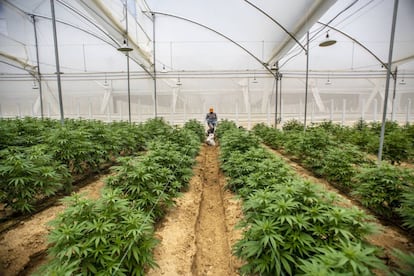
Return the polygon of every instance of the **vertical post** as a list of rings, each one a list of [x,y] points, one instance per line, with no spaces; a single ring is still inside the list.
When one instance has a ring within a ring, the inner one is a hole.
[[[278,68],[275,75],[275,122],[274,126],[275,124],[275,129],[277,129],[277,124],[278,120],[277,116],[278,110],[278,78],[279,80],[278,75]]]
[[[315,122],[314,121],[314,101],[312,101],[311,104],[311,123]]]
[[[408,99],[407,107],[406,120],[407,125],[410,121],[410,117],[411,105],[411,99]]]
[[[52,19],[53,32],[54,42],[55,53],[56,71],[57,76],[58,94],[59,98],[60,114],[60,121],[62,125],[64,124],[64,120],[63,101],[62,97],[61,80],[61,76],[59,60],[58,47],[57,35],[56,26],[56,22],[54,4],[54,0],[50,0]]]
[[[307,36],[306,53],[306,70],[305,89],[305,100],[304,119],[304,131],[306,131],[306,127],[307,111],[307,106],[308,88],[309,69],[309,32],[308,30],[306,38]]]
[[[346,105],[346,99],[343,99],[342,106],[342,120],[341,125],[344,126],[345,121]]]
[[[152,16],[153,20],[153,70],[154,78],[153,76],[154,84],[154,117],[157,118],[157,88],[156,69],[156,48],[155,33],[156,35],[155,28],[155,15],[153,12]]]
[[[21,118],[22,117],[21,108],[20,104],[17,104],[17,109],[18,117]]]
[[[238,104],[238,100],[236,100],[236,125],[240,124],[239,123],[239,115]]]
[[[128,120],[130,124],[131,122],[131,101],[130,84],[130,69],[129,58],[129,54],[128,52],[126,53],[127,59],[127,80],[128,98]]]
[[[279,74],[279,115],[280,113],[279,119],[280,124],[282,120],[282,77],[283,75],[279,73],[278,76]]]
[[[393,53],[394,39],[396,22],[398,6],[398,0],[394,0],[394,7],[392,24],[390,42],[388,60],[386,83],[384,99],[384,106],[383,111],[382,122],[380,138],[380,143],[378,153],[378,165],[380,165],[382,158],[383,145],[384,141],[385,129],[386,117],[388,100],[389,86],[391,72],[392,56]]]
[[[89,101],[88,105],[89,119],[92,119],[92,103],[90,102]]]
[[[394,121],[395,119],[395,104],[396,92],[397,76],[398,67],[396,67],[394,72],[393,81],[394,79],[393,86],[393,92],[392,105],[392,109],[391,120]]]
[[[267,125],[270,126],[270,105],[269,101],[267,101],[266,110]]]
[[[361,110],[362,108],[361,115],[361,119],[364,120],[365,120],[365,99],[362,99],[362,106]]]
[[[333,122],[333,115],[334,105],[334,101],[332,98],[331,100],[330,115],[330,121]]]
[[[41,113],[41,117],[43,120],[44,116],[43,102],[42,89],[42,84],[40,70],[39,54],[38,47],[37,31],[36,24],[36,20],[34,15],[31,15],[33,22],[34,31],[35,41],[36,52],[37,70],[37,75],[39,87],[40,108]]]
[[[280,107],[280,115],[281,113],[280,121],[281,125],[282,125],[284,121],[283,120],[283,99],[280,99],[281,104]]]

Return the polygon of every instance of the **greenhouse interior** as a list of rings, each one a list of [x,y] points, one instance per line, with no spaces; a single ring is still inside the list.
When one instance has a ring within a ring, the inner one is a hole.
[[[0,276],[41,275],[109,275],[189,276],[288,275],[413,276],[414,269],[414,0],[57,0],[0,0]]]
[[[127,6],[121,1],[55,1],[53,19],[49,1],[35,0],[29,1],[7,0],[1,2],[0,10],[1,56],[0,71],[0,116],[6,118],[27,116],[57,118],[83,118],[107,121],[128,120],[139,122],[148,118],[161,117],[174,124],[181,124],[191,117],[202,121],[210,106],[222,117],[247,127],[259,122],[270,124],[296,119],[303,121],[306,115],[307,122],[333,121],[343,123],[354,122],[361,118],[370,121],[380,121],[383,115],[385,97],[387,101],[386,117],[402,123],[413,121],[414,98],[413,77],[414,72],[413,49],[414,3],[408,0],[400,0],[393,29],[393,1],[290,1],[288,5],[277,1],[165,1],[129,1]],[[331,45],[322,46],[327,39],[337,42]],[[124,44],[132,50],[126,53],[121,50]],[[387,69],[391,70],[391,78],[387,84]],[[56,27],[54,34],[53,21]]]

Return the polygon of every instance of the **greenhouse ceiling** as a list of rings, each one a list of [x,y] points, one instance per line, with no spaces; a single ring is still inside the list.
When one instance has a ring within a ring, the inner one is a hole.
[[[226,94],[243,99],[238,107],[229,108],[226,112],[247,111],[258,105],[262,111],[274,92],[275,64],[284,76],[285,92],[293,95],[304,92],[305,71],[310,73],[310,85],[318,90],[313,99],[319,111],[324,112],[332,98],[323,98],[318,94],[366,94],[366,101],[370,103],[376,98],[381,101],[383,92],[373,95],[372,89],[382,90],[384,86],[390,46],[394,0],[293,0],[289,1],[243,0],[210,1],[178,0],[160,1],[146,0],[1,0],[0,5],[0,101],[2,113],[11,105],[21,111],[24,98],[31,102],[32,113],[38,113],[39,99],[30,91],[41,78],[46,100],[51,106],[52,111],[58,112],[56,75],[62,78],[64,98],[70,99],[72,106],[65,109],[83,109],[80,97],[89,97],[89,101],[100,101],[100,106],[89,108],[89,113],[117,112],[121,109],[119,102],[126,101],[126,72],[130,72],[132,101],[139,106],[148,106],[140,111],[151,113],[152,105],[157,106],[174,107],[171,112],[175,113],[191,102],[195,112],[203,113],[207,105],[234,104],[234,98],[222,98]],[[391,68],[393,72],[398,69],[398,81],[403,81],[401,101],[413,98],[414,64],[414,1],[401,0],[398,4]],[[118,50],[126,42],[131,49],[128,70],[125,54]],[[328,35],[337,42],[329,47],[319,47]],[[52,5],[55,11],[56,27],[56,49],[53,34]],[[338,86],[329,86],[329,91],[322,83],[334,81]],[[242,89],[249,83],[249,95]],[[56,55],[59,59],[59,73],[57,68]],[[250,84],[257,79],[262,83]],[[211,95],[221,96],[213,100]]]

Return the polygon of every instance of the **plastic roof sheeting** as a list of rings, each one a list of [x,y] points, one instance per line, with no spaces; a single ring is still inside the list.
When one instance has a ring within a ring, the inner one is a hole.
[[[253,113],[261,120],[269,122],[275,111],[275,80],[269,68],[278,60],[283,79],[281,85],[284,117],[300,119],[303,114],[306,59],[306,31],[310,33],[309,56],[309,104],[313,117],[341,119],[343,108],[355,118],[368,114],[380,114],[383,100],[386,70],[380,65],[387,62],[392,18],[393,1],[379,0],[353,0],[337,1],[307,0],[277,1],[255,0],[200,1],[180,0],[161,1],[128,0],[128,26],[126,21],[124,0],[55,0],[58,43],[65,116],[111,120],[126,119],[127,99],[126,56],[117,50],[126,39],[133,50],[130,54],[131,98],[133,120],[140,120],[154,116],[156,99],[159,115],[175,121],[194,116],[202,120],[204,112],[211,104],[221,114],[235,120],[253,120]],[[31,89],[37,77],[37,65],[32,14],[35,18],[38,40],[39,58],[45,114],[53,117],[59,115],[56,73],[50,6],[50,0],[3,0],[0,4],[0,116],[39,116],[39,90]],[[414,33],[411,29],[414,24],[414,1],[399,0],[393,59],[393,71],[398,64],[396,109],[403,120],[411,116],[414,106],[409,104],[414,97]],[[317,45],[323,41],[327,31],[338,42],[330,47],[321,48]],[[354,41],[359,42],[376,55],[380,62]]]

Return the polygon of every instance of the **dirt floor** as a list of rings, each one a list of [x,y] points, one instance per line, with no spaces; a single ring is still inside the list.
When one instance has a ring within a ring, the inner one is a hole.
[[[55,218],[57,214],[63,211],[65,207],[58,201],[55,205],[45,210],[34,215],[28,219],[23,221],[17,226],[0,234],[0,275],[3,276],[24,275],[28,275],[28,272],[24,270],[31,265],[31,261],[43,255],[47,248],[47,244],[46,237],[50,229],[47,223]],[[98,198],[100,195],[100,191],[104,185],[103,180],[97,180],[79,190],[78,193],[84,193],[87,198]]]
[[[218,148],[204,145],[197,160],[197,165],[194,170],[194,176],[191,181],[189,191],[177,200],[176,208],[171,209],[157,230],[157,235],[162,241],[155,251],[155,257],[159,267],[148,272],[149,276],[163,275],[238,275],[237,270],[242,264],[231,253],[231,247],[241,236],[240,231],[233,230],[235,225],[241,217],[241,203],[229,192],[224,190],[225,178],[219,170],[218,157]]]

